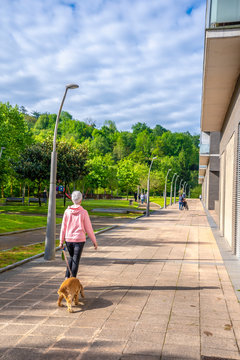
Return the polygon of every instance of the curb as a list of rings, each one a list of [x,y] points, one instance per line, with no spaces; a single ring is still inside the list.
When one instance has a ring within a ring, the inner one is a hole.
[[[0,233],[0,236],[7,236],[9,235],[22,233],[32,231],[44,229],[46,229],[46,226],[42,227],[41,227],[30,229],[26,229],[17,231],[2,233]],[[60,226],[62,224],[56,224],[56,226]]]
[[[3,268],[0,268],[0,273],[2,273],[4,272],[15,268],[26,263],[41,257],[44,256],[45,253],[43,252],[39,254],[38,254],[20,261],[7,266]],[[100,230],[94,234],[97,235],[113,229],[114,228],[118,227],[118,225],[114,225],[112,226],[102,230]],[[59,246],[55,248],[56,251],[61,249],[60,248]],[[89,238],[88,236],[87,238]]]

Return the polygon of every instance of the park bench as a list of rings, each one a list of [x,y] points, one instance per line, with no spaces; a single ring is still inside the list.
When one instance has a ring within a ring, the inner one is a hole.
[[[30,204],[31,203],[39,203],[39,199],[37,198],[29,198],[28,203],[29,206]],[[42,203],[48,204],[47,203],[47,198],[40,198],[41,202]]]
[[[5,201],[5,204],[13,202],[22,202],[20,203],[24,204],[24,197],[16,198],[18,197],[7,197]]]

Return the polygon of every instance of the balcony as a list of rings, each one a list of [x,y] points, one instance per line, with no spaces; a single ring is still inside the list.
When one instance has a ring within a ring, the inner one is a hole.
[[[202,102],[201,125],[201,129],[208,132],[221,131],[225,118],[238,78],[240,70],[240,0],[209,0],[207,5],[204,61],[203,78]]]
[[[210,0],[209,2],[208,0],[207,11],[207,19],[206,26],[209,28],[223,27],[230,26],[230,27],[235,26],[239,26],[240,24],[240,4],[239,0]]]
[[[206,171],[207,169],[207,165],[199,165],[199,176],[205,176]]]
[[[208,144],[200,143],[199,161],[199,166],[204,166],[208,165],[210,154],[210,144]]]
[[[203,155],[209,155],[210,151],[210,144],[200,144],[200,156]]]

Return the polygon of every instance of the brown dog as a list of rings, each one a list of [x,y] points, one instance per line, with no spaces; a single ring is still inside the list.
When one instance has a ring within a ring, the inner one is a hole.
[[[81,293],[81,297],[84,298],[84,292],[83,287],[79,280],[73,277],[66,279],[61,285],[58,291],[59,296],[58,301],[58,306],[64,306],[60,303],[64,297],[67,303],[68,309],[69,312],[73,312],[71,305],[73,300],[75,301],[75,305],[78,305],[79,295],[79,293]]]

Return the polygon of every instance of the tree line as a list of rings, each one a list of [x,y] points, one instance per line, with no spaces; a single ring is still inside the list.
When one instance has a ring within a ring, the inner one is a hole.
[[[192,135],[188,132],[172,132],[157,124],[154,128],[150,128],[147,124],[138,122],[132,126],[131,131],[119,131],[115,123],[107,119],[99,129],[91,118],[81,121],[75,119],[67,112],[62,111],[58,128],[57,143],[58,162],[57,171],[57,182],[72,191],[74,186],[88,195],[102,193],[115,195],[126,195],[135,191],[139,185],[140,190],[146,190],[149,167],[152,157],[158,157],[153,163],[150,178],[151,194],[162,195],[167,171],[171,168],[168,180],[168,192],[173,174],[177,173],[180,179],[187,182],[193,193],[198,197],[199,190],[198,181],[199,135]],[[38,194],[49,186],[50,162],[54,129],[57,115],[56,114],[33,112],[29,114],[24,107],[12,106],[8,103],[0,103],[0,147],[4,147],[0,161],[0,181],[2,197],[7,196],[19,196],[23,188],[28,188],[28,195]]]

